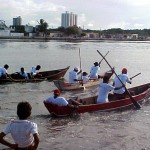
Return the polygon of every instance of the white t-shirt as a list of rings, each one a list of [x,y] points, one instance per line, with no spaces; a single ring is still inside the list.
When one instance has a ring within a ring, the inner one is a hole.
[[[87,83],[89,81],[89,77],[85,76],[82,76],[82,81],[83,83]]]
[[[18,73],[26,79],[28,79],[28,74],[26,72],[22,73],[21,71]]]
[[[108,93],[112,90],[114,90],[114,87],[106,83],[101,82],[99,85],[99,89],[98,94],[97,103],[104,103],[109,102],[108,99]]]
[[[24,148],[29,146],[33,143],[34,139],[33,134],[38,133],[38,131],[37,124],[33,122],[26,120],[13,120],[9,122],[7,126],[3,131],[6,135],[10,133],[12,137],[13,138],[15,143],[19,145],[17,146],[20,148]]]
[[[97,79],[98,77],[98,72],[100,69],[100,67],[98,66],[92,66],[90,72],[90,78],[92,78]]]
[[[44,101],[47,102],[58,105],[59,106],[67,106],[68,104],[68,102],[65,98],[61,97],[54,98],[53,96],[52,96],[48,98]]]
[[[6,75],[7,71],[5,68],[1,67],[0,68],[0,78],[2,75]]]
[[[73,70],[69,72],[69,83],[75,83],[77,82],[73,80],[75,79],[79,79],[78,78],[77,72],[76,72]]]
[[[38,70],[36,70],[36,67],[32,67],[30,73],[32,73],[30,74],[34,76],[35,75],[38,73]]]
[[[123,83],[125,86],[126,84],[126,82],[131,83],[131,81],[128,76],[127,74],[122,74],[118,75],[118,76]],[[117,87],[121,87],[122,85],[122,84],[117,77],[115,77],[114,82],[114,86]],[[125,88],[123,86],[122,88],[118,90],[114,90],[114,93],[121,94],[123,94],[125,92]]]

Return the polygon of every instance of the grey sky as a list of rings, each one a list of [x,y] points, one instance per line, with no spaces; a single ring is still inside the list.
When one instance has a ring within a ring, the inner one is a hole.
[[[143,28],[150,29],[150,15],[149,11],[150,5],[150,0],[73,0],[17,0],[0,0],[0,20],[4,20],[7,26],[12,25],[12,21],[14,17],[21,16],[24,25],[29,24],[35,26],[40,19],[44,19],[49,25],[49,28],[58,28],[61,24],[61,13],[64,13],[66,11],[72,12],[78,15],[78,25],[85,29],[98,29],[96,30],[103,29],[117,28],[128,29],[145,29]]]

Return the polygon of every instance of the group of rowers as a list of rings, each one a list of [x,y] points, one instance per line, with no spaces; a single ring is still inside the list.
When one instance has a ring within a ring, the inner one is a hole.
[[[102,77],[103,79],[103,81],[99,83],[99,88],[98,92],[97,103],[105,103],[109,102],[109,97],[112,93],[114,97],[118,99],[123,99],[127,95],[125,87],[126,83],[130,83],[131,85],[131,78],[128,77],[127,73],[127,69],[125,68],[123,68],[121,72],[122,73],[118,75],[113,79],[113,83],[112,86],[109,82],[110,78],[107,75]],[[69,83],[75,84],[81,81],[82,81],[83,84],[87,82],[91,79],[95,79],[95,80],[100,78],[101,76],[98,75],[98,71],[100,70],[100,64],[97,62],[95,62],[93,67],[92,65],[89,76],[86,75],[89,75],[85,72],[82,73],[81,78],[83,79],[79,80],[78,75],[83,71],[77,67],[76,67],[71,71],[69,73]],[[55,89],[57,90],[54,90],[54,95],[47,98],[45,101],[48,102],[55,104],[59,106],[67,106],[67,105],[72,107],[68,101],[65,98],[61,97],[60,98],[60,93],[61,93],[59,89]],[[112,92],[110,94],[110,91],[114,91]],[[113,69],[112,71],[114,71]]]
[[[40,139],[39,136],[37,124],[27,119],[30,117],[32,108],[29,102],[19,102],[17,106],[17,111],[18,119],[11,120],[7,125],[2,131],[0,134],[0,143],[11,148],[11,149],[20,150],[36,150],[38,147]],[[124,87],[126,83],[127,82],[131,84],[131,79],[128,77],[126,68],[123,68],[121,74],[114,78],[113,86],[109,84],[109,78],[108,76],[104,76],[102,82],[100,82],[99,87],[99,91],[97,101],[97,103],[104,103],[108,102],[108,95],[111,90],[113,90],[114,94],[118,94],[122,96],[125,94],[125,87]],[[55,104],[59,106],[68,106],[73,108],[77,108],[79,104],[75,104],[71,103],[76,101],[69,101],[62,97],[60,97],[60,93],[61,93],[59,89],[55,89],[53,95],[44,100],[45,102],[49,102]],[[83,72],[76,67],[75,66],[74,70],[69,72],[69,81],[74,83],[78,82],[77,76],[79,72]],[[94,77],[99,78],[98,73],[97,71],[100,70],[100,65],[96,62],[95,62],[93,67],[91,68],[90,77]],[[5,67],[0,67],[0,77],[6,77],[5,74],[7,75],[7,70],[9,67],[7,64],[3,66]],[[37,72],[36,71],[36,70],[40,70],[40,66],[39,65],[34,68],[33,66],[30,73],[31,75]],[[10,133],[11,133],[14,143],[8,141],[5,137],[5,136]],[[23,69],[19,70],[22,71]],[[120,81],[121,79],[122,83]]]
[[[16,72],[18,76],[19,79],[26,79],[27,80],[31,78],[35,78],[40,76],[40,74],[38,73],[41,68],[41,66],[39,65],[35,66],[37,67],[32,67],[30,71],[30,73],[28,73],[23,69],[25,68],[21,67],[19,72]],[[9,66],[10,65],[6,64],[2,67],[0,67],[0,79],[4,79],[11,78],[9,75],[7,69],[8,71]]]

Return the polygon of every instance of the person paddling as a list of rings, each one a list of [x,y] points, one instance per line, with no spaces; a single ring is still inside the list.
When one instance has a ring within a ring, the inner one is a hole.
[[[74,70],[70,71],[69,74],[69,83],[77,83],[78,81],[78,76],[82,71],[80,68],[80,72],[78,67],[75,67]]]
[[[5,79],[9,77],[8,74],[7,69],[8,71],[9,66],[6,64],[5,63],[4,67],[0,67],[0,79]]]
[[[50,103],[60,106],[68,106],[72,108],[76,108],[77,106],[71,104],[72,102],[72,100],[68,100],[63,97],[60,97],[61,92],[60,91],[59,89],[55,89],[53,93],[54,95],[49,97],[45,100],[43,101],[46,102]],[[76,104],[78,104],[77,101]],[[75,102],[74,100],[73,102]]]
[[[122,83],[126,86],[126,82],[127,83],[131,84],[132,82],[130,78],[129,78],[127,74],[127,70],[128,69],[124,68],[122,69],[122,73],[118,75],[119,79],[116,77],[115,78],[113,82],[113,85],[116,87],[118,87],[122,85]],[[124,87],[120,88],[122,89],[114,90],[114,95],[118,98],[123,98],[127,95],[126,91]],[[122,82],[121,84],[120,79]]]
[[[32,78],[36,78],[41,77],[41,74],[39,74],[39,69],[40,71],[41,67],[40,65],[35,66],[37,67],[32,67],[30,73],[30,74]]]
[[[90,76],[89,74],[90,79],[97,79],[101,77],[99,76],[98,73],[100,70],[100,63],[96,62],[95,62],[93,67],[92,65],[90,72]]]

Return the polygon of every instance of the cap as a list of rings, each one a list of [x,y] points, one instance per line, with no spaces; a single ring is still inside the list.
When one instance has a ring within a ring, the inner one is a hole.
[[[55,94],[59,95],[60,94],[60,90],[59,89],[55,89],[54,91],[54,95]]]
[[[78,71],[80,69],[77,67],[75,67],[74,70]]]
[[[127,74],[127,69],[125,68],[123,68],[122,71],[123,74]]]
[[[99,65],[98,62],[95,62],[94,65],[98,66]]]

